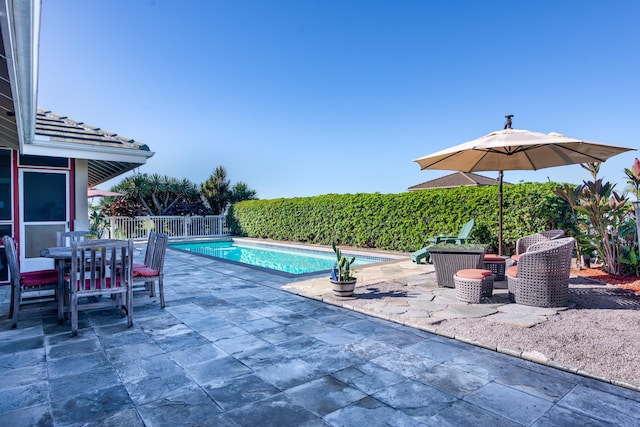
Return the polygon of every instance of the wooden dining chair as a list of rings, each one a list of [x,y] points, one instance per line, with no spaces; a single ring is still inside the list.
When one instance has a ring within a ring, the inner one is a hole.
[[[128,317],[128,327],[133,326],[132,285],[133,247],[133,240],[119,240],[106,239],[102,240],[89,240],[82,242],[72,242],[71,266],[69,274],[69,287],[72,336],[76,336],[78,332],[78,312],[82,310],[107,307],[119,307]],[[86,297],[88,302],[79,302]]]
[[[148,292],[150,297],[156,297],[155,286],[157,281],[161,308],[165,308],[164,287],[163,283],[164,269],[164,262],[168,241],[168,235],[164,233],[151,232],[148,241],[144,264],[135,264],[133,267],[133,278],[134,290],[143,288]]]
[[[89,235],[89,231],[68,231],[64,232],[57,232],[57,242],[56,247],[70,247],[74,241],[78,242],[87,240],[87,235]]]
[[[20,272],[17,245],[14,239],[8,235],[2,238],[6,254],[11,280],[11,296],[9,316],[11,320],[11,327],[16,328],[20,311],[41,311],[44,309],[49,309],[48,305],[36,304],[37,303],[55,302],[57,296],[57,290],[59,282],[58,275],[58,271],[54,269],[43,270],[28,272]]]

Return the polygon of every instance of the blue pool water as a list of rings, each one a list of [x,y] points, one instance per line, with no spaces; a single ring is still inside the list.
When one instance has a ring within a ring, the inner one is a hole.
[[[231,261],[237,262],[297,275],[331,270],[336,260],[335,253],[317,250],[262,244],[251,244],[228,241],[201,241],[197,242],[173,242],[168,245],[172,248]],[[356,257],[355,266],[391,260],[390,258],[356,255],[345,253],[345,255]]]

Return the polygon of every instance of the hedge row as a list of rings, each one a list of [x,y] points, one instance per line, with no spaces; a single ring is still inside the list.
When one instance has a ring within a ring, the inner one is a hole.
[[[334,241],[341,245],[408,252],[424,247],[427,237],[438,235],[457,235],[464,224],[472,217],[476,222],[471,234],[478,242],[489,244],[492,250],[497,249],[498,219],[498,190],[496,186],[425,190],[393,194],[330,194],[312,197],[245,201],[234,204],[231,209],[229,219],[232,232],[237,235],[286,241],[322,244],[327,245]],[[503,238],[507,254],[513,248],[518,237],[548,229],[559,228],[567,230],[574,227],[570,221],[570,206],[553,193],[558,183],[527,183],[503,186]]]

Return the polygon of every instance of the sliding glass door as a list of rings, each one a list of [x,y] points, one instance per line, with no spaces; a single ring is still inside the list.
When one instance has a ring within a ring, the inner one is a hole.
[[[22,261],[22,270],[29,271],[44,268],[51,268],[52,261],[40,257],[41,249],[56,246],[56,232],[68,230],[69,222],[69,175],[67,171],[47,171],[23,169],[20,172],[20,201],[22,221],[20,254]]]

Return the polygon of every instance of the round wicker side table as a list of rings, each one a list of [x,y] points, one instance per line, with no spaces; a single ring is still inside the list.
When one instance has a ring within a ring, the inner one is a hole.
[[[483,261],[484,263],[484,268],[491,271],[495,276],[494,281],[505,281],[505,275],[506,261],[503,257],[493,254],[485,254]]]

